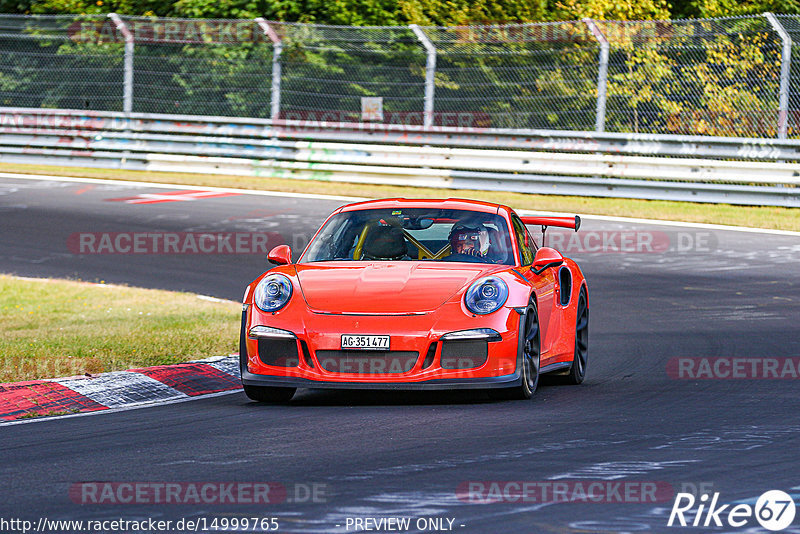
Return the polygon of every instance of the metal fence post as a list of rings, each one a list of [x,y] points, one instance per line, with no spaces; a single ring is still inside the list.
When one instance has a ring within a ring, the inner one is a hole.
[[[425,87],[424,112],[423,124],[426,129],[431,127],[433,123],[435,80],[436,58],[437,53],[436,48],[420,27],[416,24],[408,25],[424,47],[427,53]]]
[[[131,114],[133,107],[133,67],[134,45],[134,36],[122,19],[115,13],[110,13],[106,16],[112,20],[117,30],[121,32],[125,40],[124,55],[124,72],[123,111],[127,114]]]
[[[283,45],[281,39],[264,18],[259,17],[254,19],[264,33],[270,40],[273,44],[272,72],[271,89],[271,120],[277,120],[280,116],[281,94],[281,85],[282,69],[280,61],[283,49]]]
[[[782,42],[781,67],[779,99],[778,138],[783,139],[787,137],[790,74],[791,62],[792,40],[790,36],[783,26],[778,20],[772,12],[766,12],[762,14],[769,22],[773,28],[779,35]]]
[[[609,42],[594,20],[585,17],[583,21],[588,27],[600,45],[599,64],[598,70],[597,89],[596,121],[595,132],[604,132],[605,124],[607,93],[608,65],[609,59]]]

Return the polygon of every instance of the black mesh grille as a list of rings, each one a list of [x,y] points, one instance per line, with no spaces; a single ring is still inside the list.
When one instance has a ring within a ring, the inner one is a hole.
[[[297,345],[297,341],[293,339],[258,339],[258,352],[260,360],[267,365],[282,367],[296,367],[299,363],[299,359]]]
[[[467,341],[444,341],[442,345],[441,360],[441,367],[445,369],[469,369],[482,366],[488,360],[488,343],[485,341],[478,341],[471,340]]]
[[[337,373],[372,374],[394,374],[405,373],[411,370],[419,357],[419,353],[415,351],[368,351],[323,350],[315,352],[317,359],[324,370]]]

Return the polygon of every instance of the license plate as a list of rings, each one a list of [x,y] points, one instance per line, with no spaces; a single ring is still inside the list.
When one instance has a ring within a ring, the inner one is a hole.
[[[341,335],[341,349],[363,349],[384,350],[388,350],[390,345],[390,336],[386,335]]]

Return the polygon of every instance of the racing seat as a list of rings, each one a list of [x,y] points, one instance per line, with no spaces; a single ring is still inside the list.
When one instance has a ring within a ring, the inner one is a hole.
[[[379,225],[372,229],[366,237],[363,248],[363,259],[380,260],[396,260],[406,258],[408,251],[406,242],[401,228],[391,225]]]

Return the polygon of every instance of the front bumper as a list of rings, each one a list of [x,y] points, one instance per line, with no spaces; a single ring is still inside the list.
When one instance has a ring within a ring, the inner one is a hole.
[[[436,379],[413,382],[388,382],[384,381],[364,382],[329,381],[290,377],[282,377],[257,375],[245,370],[242,374],[242,381],[244,385],[261,386],[307,388],[358,389],[389,390],[438,390],[506,388],[520,384],[520,377],[519,372],[504,376],[467,379]]]
[[[241,358],[242,380],[245,385],[283,387],[363,389],[464,389],[510,387],[520,383],[518,330],[521,316],[514,308],[504,308],[487,316],[466,316],[458,305],[445,306],[435,312],[419,315],[399,316],[327,315],[303,310],[299,313],[268,314],[251,305],[243,314],[242,344],[244,348]],[[342,351],[341,334],[376,335],[391,335],[390,350],[379,354],[373,351]],[[442,339],[447,333],[489,327],[500,336],[481,342]],[[293,333],[294,339],[280,339],[275,343],[246,336],[252,327],[261,325]],[[369,359],[374,355],[372,364],[362,365],[358,357]],[[376,372],[375,361],[381,364]]]

